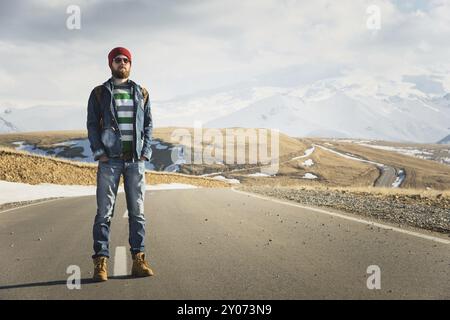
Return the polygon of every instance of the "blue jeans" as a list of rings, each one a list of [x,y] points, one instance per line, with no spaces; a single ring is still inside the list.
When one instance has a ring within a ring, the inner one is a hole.
[[[144,199],[146,187],[145,178],[145,162],[140,160],[133,162],[115,158],[110,158],[107,162],[98,162],[97,179],[97,188],[96,192],[97,202],[97,211],[93,227],[94,251],[93,258],[100,256],[104,256],[109,257],[109,241],[111,218],[113,217],[116,198],[121,175],[123,174],[124,185],[129,221],[129,238],[130,250],[132,254],[144,252],[145,244],[145,232]]]

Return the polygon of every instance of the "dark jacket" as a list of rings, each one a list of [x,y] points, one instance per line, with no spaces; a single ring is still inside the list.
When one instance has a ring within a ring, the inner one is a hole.
[[[121,135],[117,119],[118,118],[112,93],[112,77],[109,80],[93,89],[90,95],[88,103],[87,122],[88,137],[90,142],[90,146],[94,156],[94,160],[98,160],[101,156],[105,154],[110,158],[122,157],[122,150]],[[152,152],[151,145],[153,125],[150,105],[150,101],[147,90],[130,80],[133,87],[134,113],[134,121],[133,158],[138,159],[143,155],[149,162]]]

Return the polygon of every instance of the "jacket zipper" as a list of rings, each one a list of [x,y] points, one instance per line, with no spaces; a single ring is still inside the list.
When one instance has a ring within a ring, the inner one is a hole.
[[[136,161],[140,159],[140,156],[137,154],[136,147],[137,140],[136,133],[137,128],[136,123],[136,117],[138,105],[136,104],[138,103],[137,98],[137,92],[136,87],[133,83],[132,87],[133,89],[133,100],[134,104],[133,109],[134,109],[133,118],[133,128],[134,126],[133,135],[132,147],[133,149],[133,157],[134,157]]]

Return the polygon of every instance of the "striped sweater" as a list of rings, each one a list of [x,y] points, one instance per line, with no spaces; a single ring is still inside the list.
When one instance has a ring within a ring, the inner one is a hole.
[[[122,139],[122,145],[123,153],[130,155],[132,154],[132,145],[134,134],[134,125],[133,121],[134,117],[134,105],[132,87],[130,83],[126,83],[119,85],[115,85],[113,89],[113,95],[117,112],[118,118],[119,129],[121,133]]]

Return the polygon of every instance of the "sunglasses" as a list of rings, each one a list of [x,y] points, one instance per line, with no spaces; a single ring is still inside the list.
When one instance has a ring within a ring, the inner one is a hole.
[[[129,59],[128,58],[124,58],[116,57],[115,59],[114,57],[114,62],[118,64],[119,64],[123,61],[126,65],[129,61]]]

